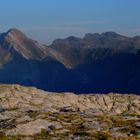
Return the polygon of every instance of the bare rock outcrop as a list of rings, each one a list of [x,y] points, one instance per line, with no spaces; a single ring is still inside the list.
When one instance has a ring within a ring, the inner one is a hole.
[[[47,92],[30,87],[25,87],[17,85],[0,85],[0,101],[1,99],[0,105],[2,109],[0,110],[6,109],[8,109],[7,110],[16,108],[20,109],[25,108],[38,110],[43,109],[53,110],[56,111],[61,108],[70,107],[74,109],[80,108],[78,110],[83,111],[87,109],[95,108],[100,110],[104,113],[109,113],[120,114],[125,112],[130,113],[135,113],[140,115],[140,96],[131,94],[130,95],[124,94],[117,94],[113,93],[107,94],[84,94],[78,95],[71,93],[55,93]]]
[[[25,138],[33,139],[55,139],[59,138],[68,139],[77,139],[84,138],[85,140],[92,139],[99,139],[107,137],[111,139],[128,138],[133,138],[138,139],[140,136],[139,126],[140,120],[140,96],[131,94],[130,95],[124,94],[117,94],[113,93],[107,94],[85,94],[77,95],[73,93],[55,93],[47,92],[31,87],[26,87],[18,85],[0,85],[0,134],[3,137],[11,138],[14,136],[21,140]]]

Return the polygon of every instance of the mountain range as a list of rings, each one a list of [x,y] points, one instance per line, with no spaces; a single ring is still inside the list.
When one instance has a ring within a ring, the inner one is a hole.
[[[140,36],[131,37],[127,37],[113,32],[107,32],[100,34],[96,33],[92,34],[90,33],[86,34],[83,38],[79,38],[72,36],[65,39],[57,39],[53,41],[51,45],[45,45],[36,41],[31,39],[19,30],[14,28],[6,32],[0,34],[0,83],[15,84],[19,84],[27,86],[32,86],[49,91],[62,92],[68,91],[78,93],[106,93],[110,92],[125,93],[140,93]]]

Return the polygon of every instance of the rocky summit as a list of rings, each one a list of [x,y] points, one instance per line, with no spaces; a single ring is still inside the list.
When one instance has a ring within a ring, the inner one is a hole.
[[[18,85],[0,85],[0,140],[140,140],[140,96],[132,94],[119,94],[115,93],[103,94],[85,94],[77,95],[73,93],[56,93],[48,92],[31,87],[25,87]]]

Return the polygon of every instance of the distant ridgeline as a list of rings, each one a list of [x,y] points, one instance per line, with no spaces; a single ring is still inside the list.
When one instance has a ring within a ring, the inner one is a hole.
[[[12,29],[7,32],[0,34],[0,83],[6,83],[19,84],[27,86],[32,86],[49,91],[54,91],[61,92],[66,91],[78,93],[106,93],[110,92],[125,93],[140,93],[140,36],[132,37],[126,37],[113,32],[108,32],[100,34],[97,33],[93,34],[86,34],[83,38],[69,37],[65,39],[57,39],[49,46],[44,45],[27,37],[24,33],[16,29]]]

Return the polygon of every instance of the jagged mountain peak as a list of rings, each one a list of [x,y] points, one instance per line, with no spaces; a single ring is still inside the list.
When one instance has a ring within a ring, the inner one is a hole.
[[[19,29],[13,28],[11,29],[6,32],[2,34],[1,35],[1,39],[0,46],[4,49],[8,51],[11,51],[9,52],[14,54],[13,55],[16,53],[18,53],[18,54],[26,59],[34,59],[39,60],[44,58],[45,56],[45,46],[38,42],[31,39],[27,36],[21,31]]]
[[[21,43],[19,44],[24,43],[25,40],[29,40],[30,38],[27,37],[23,32],[18,29],[14,28],[11,29],[7,31],[7,32],[3,34],[6,41],[10,42],[11,44],[11,42],[16,43]]]
[[[112,39],[117,39],[118,41],[125,40],[130,40],[133,38],[125,36],[118,33],[111,31],[107,31],[109,32],[105,32],[100,35],[102,39],[103,38],[107,39],[107,38],[111,40]]]
[[[9,40],[9,41],[14,41],[15,40],[15,41],[21,40],[21,41],[24,40],[25,38],[29,38],[21,31],[19,29],[13,28],[9,30],[6,33],[4,33],[4,37],[5,37],[5,39]],[[16,39],[16,40],[15,39]]]
[[[108,31],[101,34],[112,36],[115,35],[119,35],[119,34],[113,31]]]
[[[97,37],[101,35],[98,33],[86,33],[84,37],[84,39],[90,37]]]
[[[21,33],[23,32],[16,28],[12,28],[8,30],[7,33]]]

